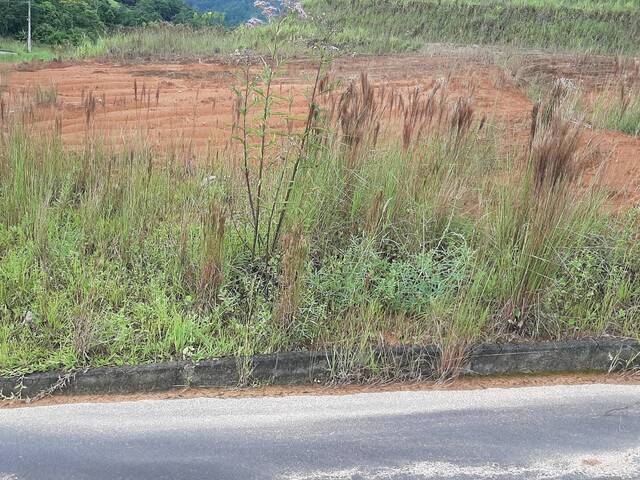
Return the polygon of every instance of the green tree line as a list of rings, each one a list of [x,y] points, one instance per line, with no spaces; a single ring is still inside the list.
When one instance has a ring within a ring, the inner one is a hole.
[[[133,27],[155,22],[167,22],[188,24],[200,26],[222,23],[223,16],[209,13],[199,13],[192,7],[186,4],[184,0],[32,0],[33,38],[37,41],[49,44],[77,44],[88,37],[93,39],[116,27]],[[21,39],[26,38],[27,26],[27,0],[0,0],[0,36]]]

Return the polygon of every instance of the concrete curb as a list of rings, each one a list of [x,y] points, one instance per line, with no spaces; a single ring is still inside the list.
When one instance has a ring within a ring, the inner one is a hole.
[[[95,368],[73,372],[49,372],[32,374],[20,377],[0,377],[0,392],[4,397],[15,395],[26,399],[51,393],[82,394],[103,394],[148,392],[168,390],[178,387],[232,387],[241,384],[270,384],[285,385],[324,382],[330,378],[340,352],[320,352],[293,352],[237,358],[229,357],[198,362],[171,362],[147,365]],[[607,372],[613,369],[627,369],[640,364],[640,342],[632,340],[608,339],[518,344],[484,344],[470,349],[462,367],[462,375],[483,375],[597,371]],[[397,347],[374,351],[379,359],[398,369],[409,368],[421,378],[433,378],[437,376],[440,355],[437,347]]]
[[[504,344],[498,345],[486,344],[477,346],[471,350],[468,361],[463,368],[463,374],[470,375],[490,375],[505,374],[595,371],[606,372],[613,370],[620,370],[629,369],[636,365],[640,365],[640,342],[626,339],[612,339],[611,338],[557,342],[545,342],[525,344]]]

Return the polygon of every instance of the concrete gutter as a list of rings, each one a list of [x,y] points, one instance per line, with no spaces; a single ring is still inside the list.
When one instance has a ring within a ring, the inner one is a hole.
[[[341,352],[293,352],[237,358],[227,357],[194,363],[186,361],[134,366],[93,368],[71,372],[54,371],[17,377],[0,377],[0,394],[6,397],[32,398],[52,393],[81,394],[107,394],[164,391],[180,387],[231,387],[239,385],[258,384],[293,385],[325,382],[330,379]],[[521,344],[484,344],[470,349],[461,367],[461,374],[469,376],[484,375],[598,371],[603,372],[633,368],[640,365],[640,342],[634,340],[614,339],[592,339],[560,342],[545,342]],[[376,350],[379,359],[400,369],[411,368],[416,377],[433,380],[439,376],[440,355],[439,348],[432,347],[400,347]]]

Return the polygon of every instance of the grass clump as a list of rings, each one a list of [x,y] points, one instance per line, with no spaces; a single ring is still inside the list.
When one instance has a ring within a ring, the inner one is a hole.
[[[624,83],[620,83],[613,93],[606,94],[597,99],[593,109],[593,122],[600,127],[612,130],[616,130],[631,135],[636,136],[640,135],[640,91],[638,86],[634,85],[630,88],[626,87]]]

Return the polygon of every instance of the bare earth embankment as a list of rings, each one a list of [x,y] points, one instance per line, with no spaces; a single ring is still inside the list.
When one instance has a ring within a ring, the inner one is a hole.
[[[36,89],[56,90],[56,100],[30,110],[32,123],[42,128],[49,128],[59,122],[64,143],[76,147],[83,145],[89,132],[117,145],[128,146],[133,138],[159,148],[172,147],[182,152],[186,161],[197,152],[222,152],[229,143],[234,111],[234,95],[231,88],[242,78],[242,69],[231,60],[212,63],[122,64],[92,62],[26,65],[4,74],[8,78],[7,97],[17,104]],[[476,111],[498,125],[505,145],[525,146],[529,132],[533,102],[517,84],[521,81],[542,80],[549,83],[558,78],[566,79],[587,94],[598,92],[619,72],[618,61],[613,57],[581,58],[577,55],[527,54],[516,67],[508,71],[488,60],[486,55],[473,50],[447,53],[445,47],[427,55],[361,56],[335,59],[329,68],[334,76],[346,83],[365,71],[374,87],[409,92],[417,86],[427,91],[439,80],[446,79],[450,97],[472,95]],[[620,132],[595,128],[587,124],[584,129],[582,143],[591,162],[584,172],[584,183],[588,184],[597,174],[599,184],[611,194],[615,205],[632,205],[640,199],[640,139]],[[287,114],[300,119],[299,124],[303,124],[316,67],[309,61],[298,60],[287,63],[276,82],[275,91],[289,102]],[[92,117],[89,125],[87,115],[88,101]]]

